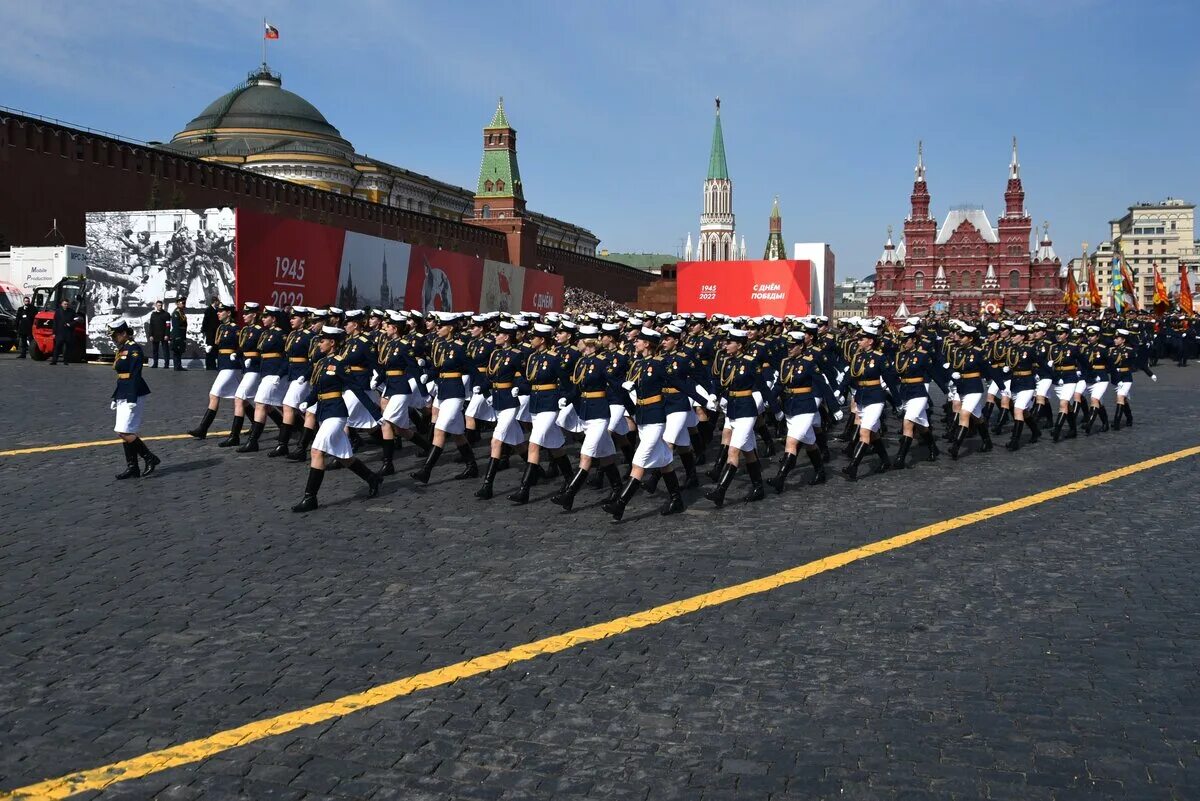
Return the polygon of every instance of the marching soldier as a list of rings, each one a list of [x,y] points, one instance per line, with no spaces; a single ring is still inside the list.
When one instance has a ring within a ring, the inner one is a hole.
[[[134,341],[132,329],[124,319],[118,319],[109,325],[109,333],[116,347],[114,366],[117,376],[117,383],[112,398],[112,408],[116,413],[115,430],[122,442],[127,468],[115,477],[119,480],[150,475],[161,462],[160,458],[151,453],[139,435],[144,405],[144,397],[151,392],[142,375],[145,359],[141,346]],[[139,456],[145,463],[144,471],[138,467]]]
[[[289,443],[298,419],[303,420],[299,407],[308,396],[308,378],[312,371],[309,357],[312,335],[306,328],[309,311],[306,307],[295,306],[289,316],[289,331],[284,341],[283,350],[286,361],[286,388],[282,402],[282,420],[276,446],[268,453],[268,457],[288,456],[289,452]]]
[[[454,337],[456,315],[449,312],[436,312],[436,339],[430,347],[432,362],[428,367],[429,373],[421,378],[422,384],[427,377],[432,377],[437,385],[438,413],[433,432],[432,445],[424,465],[410,476],[416,481],[426,484],[445,447],[447,437],[452,437],[466,466],[454,478],[458,480],[479,476],[478,466],[471,447],[464,434],[465,376],[469,378],[472,366],[465,349]]]
[[[216,354],[218,374],[211,385],[208,404],[199,425],[188,433],[196,439],[205,439],[208,431],[215,418],[221,399],[235,398],[242,376],[244,366],[238,355],[239,330],[232,317],[237,307],[229,304],[221,304],[218,310],[218,323],[214,336],[213,347]]]

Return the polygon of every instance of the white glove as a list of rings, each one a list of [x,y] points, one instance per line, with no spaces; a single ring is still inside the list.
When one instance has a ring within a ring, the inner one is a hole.
[[[1056,384],[1057,386],[1061,386],[1065,385],[1063,379],[1059,378],[1058,380],[1057,378]]]
[[[943,364],[943,369],[949,369],[950,367],[950,362],[949,364],[948,362]]]
[[[306,402],[302,402],[298,408],[302,413],[306,413],[309,408],[309,404]]]
[[[634,382],[628,381],[622,383],[622,388],[628,392],[633,390],[635,385]]]
[[[782,421],[784,418],[784,412],[782,410],[774,412],[774,419],[777,421]]]
[[[252,359],[248,358],[247,357],[244,361],[244,366],[247,370],[251,367],[252,363]]]
[[[110,409],[112,410],[116,410],[117,406],[117,402],[114,398],[110,403]]]
[[[569,405],[567,399],[563,398],[559,398],[558,403],[558,409],[566,409]]]
[[[429,382],[429,378],[428,374],[422,374],[419,378],[419,382],[422,384],[426,384]]]
[[[951,373],[951,377],[953,380],[957,380],[961,378],[961,374],[956,371]]]
[[[416,394],[418,390],[418,384],[416,380],[417,379],[409,378],[408,383],[410,390],[410,394]]]
[[[1010,372],[1011,368],[1009,366],[1005,366],[1002,368],[1004,373],[1007,374]]]
[[[845,399],[843,395],[840,391],[834,391],[834,397],[837,403],[840,405],[844,403]]]
[[[516,386],[511,389],[511,393],[512,397],[517,398],[519,397],[519,390]]]
[[[840,409],[833,414],[833,419],[838,422],[842,421],[845,417],[845,412]]]
[[[1158,377],[1155,373],[1155,375],[1152,375],[1151,378],[1152,382],[1156,382],[1158,381]]]
[[[472,394],[477,396],[478,395],[482,395],[482,391],[480,387],[476,386],[472,388]]]
[[[424,358],[420,358],[416,360],[419,367],[425,367],[427,363],[425,359]]]
[[[716,412],[718,408],[719,404],[719,396],[715,395],[710,395],[705,407],[709,411]]]
[[[728,407],[728,402],[726,398],[722,397],[720,400],[720,409],[722,412],[726,412]]]

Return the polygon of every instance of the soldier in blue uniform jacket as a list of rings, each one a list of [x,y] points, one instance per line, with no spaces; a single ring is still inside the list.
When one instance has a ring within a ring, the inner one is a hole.
[[[465,463],[464,469],[453,477],[458,480],[479,476],[479,472],[473,451],[464,434],[465,428],[464,412],[466,391],[463,378],[470,376],[474,366],[467,354],[465,348],[455,337],[455,322],[457,315],[450,312],[434,312],[437,316],[436,339],[430,347],[432,362],[427,366],[428,374],[437,383],[438,415],[435,423],[431,448],[424,465],[410,476],[421,484],[426,484],[444,449],[447,437],[452,437]]]
[[[256,348],[259,354],[259,382],[254,395],[253,417],[247,441],[236,450],[240,453],[258,452],[258,442],[269,416],[274,418],[278,426],[282,426],[281,411],[288,384],[288,363],[285,348],[286,335],[280,325],[284,314],[283,309],[275,306],[266,306],[263,311],[263,324]]]
[[[905,469],[908,451],[917,436],[928,449],[927,461],[935,461],[938,453],[928,417],[929,396],[927,387],[930,382],[936,381],[945,393],[946,387],[935,375],[933,369],[933,358],[923,345],[919,329],[911,324],[899,329],[902,337],[900,347],[893,360],[895,378],[897,382],[895,389],[904,413],[901,436],[894,466],[899,469]]]
[[[488,397],[496,418],[490,445],[489,458],[482,485],[475,493],[476,498],[487,500],[493,498],[495,478],[503,461],[511,450],[525,442],[525,434],[517,418],[519,405],[518,394],[527,355],[514,339],[519,328],[514,322],[505,321],[500,323],[494,335],[494,345],[490,352],[485,379],[481,389]]]
[[[787,356],[781,361],[778,380],[773,388],[775,395],[782,400],[782,415],[786,423],[785,453],[776,476],[770,481],[777,494],[782,493],[787,476],[795,466],[801,446],[814,469],[814,474],[808,483],[813,486],[826,482],[824,463],[817,442],[815,424],[818,414],[818,397],[833,404],[832,390],[819,365],[818,357],[813,350],[817,326],[810,323],[800,329],[788,332],[787,337],[791,345]]]
[[[307,329],[309,308],[298,306],[292,309],[288,319],[290,329],[285,338],[283,351],[286,362],[286,379],[287,385],[283,401],[283,415],[276,446],[268,453],[269,457],[289,456],[289,443],[299,417],[302,425],[303,417],[297,408],[307,395],[307,383],[311,368],[309,357],[312,335]]]
[[[218,410],[221,398],[235,398],[237,388],[240,382],[244,366],[238,357],[239,339],[239,329],[233,319],[236,306],[222,303],[217,310],[218,324],[214,337],[212,349],[216,356],[217,375],[210,388],[208,404],[200,423],[188,433],[196,439],[205,439]]]
[[[520,387],[529,397],[529,413],[532,419],[532,427],[529,437],[526,466],[520,487],[507,498],[517,504],[528,503],[530,490],[546,472],[538,465],[542,449],[548,450],[565,484],[574,475],[569,459],[565,453],[565,437],[558,423],[558,410],[566,408],[570,391],[570,374],[566,372],[569,361],[558,349],[547,346],[555,329],[548,324],[537,323],[531,332],[530,343],[533,348],[526,361]]]
[[[112,407],[116,414],[115,430],[122,442],[127,465],[126,470],[116,476],[118,480],[150,475],[161,462],[160,458],[151,453],[139,435],[145,396],[151,392],[142,375],[145,358],[141,346],[133,341],[133,330],[125,319],[119,319],[110,324],[109,331],[116,348],[114,367],[117,377],[116,387],[112,396]],[[146,462],[144,472],[139,468],[138,461],[139,456]]]
[[[891,460],[880,438],[881,420],[885,402],[889,397],[884,385],[886,380],[888,384],[893,386],[897,383],[888,357],[879,347],[879,329],[864,325],[859,333],[857,350],[851,355],[847,374],[849,385],[854,390],[854,404],[858,411],[858,441],[854,443],[850,464],[843,468],[842,473],[849,480],[854,481],[867,450],[871,449],[881,460],[878,472],[885,472],[891,468]]]
[[[718,484],[704,496],[718,507],[723,506],[727,491],[733,480],[741,461],[745,461],[752,488],[744,499],[747,503],[762,500],[765,496],[762,468],[755,449],[755,435],[759,412],[759,398],[766,399],[770,394],[761,367],[761,346],[757,349],[759,356],[745,351],[749,342],[748,331],[741,329],[730,329],[724,345],[727,356],[720,362],[716,392],[725,403],[726,428],[731,433]]]
[[[982,441],[980,452],[990,452],[993,447],[988,426],[982,417],[983,400],[987,381],[997,377],[991,366],[988,353],[978,342],[978,328],[964,324],[960,329],[958,345],[951,352],[950,361],[951,377],[960,396],[960,403],[958,427],[954,432],[949,450],[952,459],[957,459],[965,440],[973,431],[978,433]],[[1001,372],[997,383],[1002,383],[1004,379]]]
[[[1059,402],[1059,413],[1054,423],[1053,439],[1056,443],[1064,436],[1062,432],[1064,423],[1068,424],[1069,430],[1065,437],[1069,439],[1076,437],[1076,424],[1073,403],[1076,385],[1081,375],[1080,366],[1081,355],[1078,348],[1071,342],[1071,329],[1068,324],[1060,323],[1056,325],[1056,340],[1047,350],[1047,366],[1053,378],[1054,390]]]
[[[1040,348],[1031,340],[1028,327],[1021,323],[1014,326],[1006,356],[1008,373],[1010,377],[1011,405],[1014,418],[1014,427],[1010,439],[1005,445],[1006,449],[1013,451],[1020,449],[1023,429],[1028,425],[1031,435],[1030,443],[1038,442],[1040,434],[1036,412],[1031,413],[1038,380],[1039,371],[1044,371]]]
[[[304,411],[314,411],[318,427],[311,449],[311,463],[302,501],[291,508],[293,512],[308,512],[318,508],[318,493],[324,478],[327,456],[337,459],[368,484],[368,498],[377,495],[382,479],[355,457],[346,432],[348,409],[344,399],[348,373],[342,361],[336,357],[338,343],[345,333],[341,328],[325,326],[322,330],[318,343],[320,357],[313,366],[309,384],[309,394],[304,404]]]
[[[401,332],[406,328],[403,315],[396,311],[388,311],[388,317],[377,351],[378,368],[382,376],[381,389],[384,401],[381,422],[383,460],[381,470],[382,475],[391,475],[395,473],[394,460],[397,438],[408,439],[427,455],[431,443],[414,430],[411,413],[421,401],[418,380],[420,371],[409,337]]]
[[[1132,386],[1132,375],[1135,368],[1144,372],[1156,383],[1158,379],[1148,364],[1147,352],[1134,346],[1131,341],[1135,333],[1129,329],[1118,328],[1115,333],[1113,345],[1110,349],[1109,362],[1112,373],[1112,380],[1116,386],[1116,406],[1113,425],[1114,429],[1121,430],[1123,418],[1132,427],[1133,421],[1129,397]]]

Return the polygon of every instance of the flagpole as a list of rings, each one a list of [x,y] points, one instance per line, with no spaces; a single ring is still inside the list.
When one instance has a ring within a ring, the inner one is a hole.
[[[262,39],[262,63],[263,71],[267,72],[266,51],[266,28],[267,22],[265,17],[263,18]]]

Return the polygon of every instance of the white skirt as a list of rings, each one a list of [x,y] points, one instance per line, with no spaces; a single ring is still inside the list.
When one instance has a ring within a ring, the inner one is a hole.
[[[1035,390],[1030,389],[1026,390],[1019,390],[1013,395],[1012,402],[1013,408],[1024,412],[1032,406]]]
[[[584,440],[581,447],[580,454],[594,458],[602,458],[615,455],[616,449],[608,428],[608,421],[603,418],[588,419],[584,424]]]
[[[532,417],[529,411],[530,395],[520,395],[518,398],[518,409],[517,418],[520,422],[527,423],[532,423]]]
[[[409,412],[412,407],[410,401],[412,396],[408,394],[398,394],[388,397],[386,406],[383,410],[382,419],[399,429],[404,430],[412,428],[412,423]]]
[[[1132,387],[1132,381],[1121,381],[1117,383],[1116,390],[1116,394],[1118,398],[1128,398]]]
[[[914,397],[904,402],[904,419],[918,426],[925,427],[929,425],[927,413],[929,401],[929,397]]]
[[[585,421],[579,417],[573,405],[569,405],[564,409],[559,410],[557,417],[557,423],[562,430],[574,433],[579,433],[585,431]]]
[[[608,428],[611,433],[619,435],[623,435],[628,434],[630,430],[627,418],[627,410],[622,404],[609,404],[609,409]]]
[[[366,429],[373,428],[379,422],[359,400],[351,390],[345,390],[342,396],[348,411],[347,425],[352,428]]]
[[[116,417],[114,431],[120,434],[137,434],[140,429],[143,413],[144,398],[138,398],[137,402],[130,402],[126,400],[116,400]]]
[[[496,413],[496,420],[492,435],[492,440],[497,440],[506,445],[515,446],[525,441],[525,434],[517,418],[517,406]]]
[[[451,435],[463,434],[465,428],[465,421],[463,413],[466,401],[462,398],[442,398],[438,407],[438,415],[435,424],[435,429]]]
[[[257,372],[244,372],[238,385],[234,396],[245,401],[253,401],[261,378],[261,374]]]
[[[732,432],[730,447],[741,451],[748,452],[754,450],[756,441],[754,428],[756,417],[739,417],[731,420],[727,418],[727,426]]]
[[[786,420],[787,426],[787,438],[797,441],[805,445],[815,444],[816,440],[814,424],[815,413],[803,413],[787,416]]]
[[[1074,392],[1082,397],[1086,395],[1087,391],[1087,383],[1083,378],[1077,380],[1074,386]]]
[[[486,395],[471,395],[465,413],[467,417],[473,418],[478,421],[491,422],[497,418],[494,410]]]
[[[283,401],[283,405],[294,409],[298,409],[301,403],[305,402],[310,390],[309,382],[306,378],[300,377],[291,381],[288,385]]]
[[[286,376],[270,375],[262,377],[256,390],[254,398],[254,403],[276,407],[283,405],[284,400],[288,386]]]
[[[974,417],[980,417],[984,401],[984,395],[981,393],[972,393],[962,397],[960,401],[960,413],[964,411],[968,412]]]
[[[1087,397],[1092,400],[1102,400],[1109,386],[1109,381],[1098,381],[1087,386]]]
[[[311,449],[319,451],[339,459],[348,459],[353,457],[353,451],[346,430],[347,418],[333,417],[321,422],[316,433]]]
[[[556,449],[564,446],[565,440],[562,430],[559,426],[557,420],[558,415],[557,411],[538,412],[532,419],[532,429],[529,439],[531,443],[545,448]]]
[[[235,397],[243,371],[231,369],[222,369],[218,373],[210,389],[210,395],[220,398],[231,398]]]
[[[1046,398],[1050,395],[1053,380],[1049,378],[1045,378],[1043,379],[1039,379],[1036,383],[1035,393],[1037,397]]]
[[[663,436],[667,443],[676,447],[691,447],[691,442],[687,425],[689,412],[682,411],[667,413]]]
[[[638,427],[639,439],[638,446],[633,457],[632,464],[643,469],[653,469],[666,467],[672,463],[673,453],[662,439],[664,424],[645,424]]]
[[[1056,397],[1061,402],[1069,402],[1073,399],[1076,389],[1076,384],[1073,382],[1066,382],[1056,386]]]
[[[884,403],[873,403],[861,408],[859,412],[860,416],[860,428],[874,432],[880,432],[880,423],[884,407]],[[976,395],[967,397],[980,397]],[[964,399],[964,409],[966,402]]]

